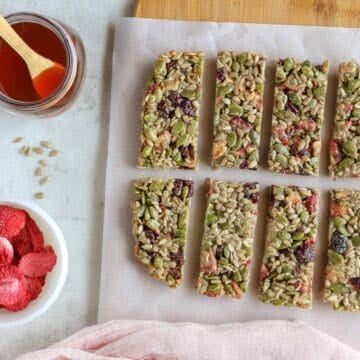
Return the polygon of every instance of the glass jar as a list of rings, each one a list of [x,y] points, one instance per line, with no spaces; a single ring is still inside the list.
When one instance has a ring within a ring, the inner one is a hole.
[[[78,97],[84,81],[86,65],[86,58],[83,44],[79,36],[75,30],[68,26],[54,19],[37,14],[23,12],[25,13],[17,13],[6,16],[6,20],[12,25],[19,23],[34,23],[45,27],[56,35],[63,45],[66,53],[66,71],[64,79],[59,87],[53,94],[46,98],[33,101],[22,101],[11,98],[4,93],[0,91],[0,106],[6,110],[13,113],[41,117],[47,117],[59,114],[70,107]]]

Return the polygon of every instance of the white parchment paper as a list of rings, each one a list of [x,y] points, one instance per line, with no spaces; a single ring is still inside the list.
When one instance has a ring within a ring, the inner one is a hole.
[[[265,98],[260,161],[265,165],[269,142],[275,58],[290,56],[320,62],[329,58],[331,65],[325,124],[322,135],[325,144],[329,137],[334,110],[337,65],[342,61],[348,59],[360,60],[360,30],[354,29],[202,22],[181,22],[123,18],[117,22],[114,51],[111,116],[107,171],[101,289],[99,309],[99,322],[116,318],[141,319],[152,319],[168,321],[190,321],[208,323],[220,323],[261,319],[301,319],[359,349],[360,314],[334,312],[329,305],[321,302],[320,292],[326,254],[329,197],[328,190],[332,188],[346,187],[360,190],[360,181],[355,179],[339,179],[334,181],[325,173],[328,165],[327,144],[322,147],[321,177],[308,177],[270,173],[264,167],[259,171],[228,169],[212,170],[210,166],[211,140],[216,64],[216,54],[218,50],[250,50],[267,55],[269,59],[266,75]],[[204,85],[200,124],[200,166],[197,171],[185,170],[140,170],[136,168],[140,134],[140,113],[143,90],[157,55],[171,49],[204,50],[206,54]],[[256,291],[263,248],[267,197],[267,187],[272,184],[290,184],[317,187],[321,188],[320,228],[317,244],[317,253],[314,283],[314,302],[312,311],[267,305],[257,300]],[[245,181],[259,181],[261,188],[259,212],[252,264],[249,291],[241,300],[227,299],[214,299],[197,295],[193,285],[198,272],[200,247],[205,207],[205,179],[211,177],[224,180]],[[135,262],[133,251],[134,242],[131,232],[131,213],[132,181],[141,176],[154,176],[193,179],[196,184],[191,211],[184,283],[180,289],[174,290],[148,276],[145,269]]]

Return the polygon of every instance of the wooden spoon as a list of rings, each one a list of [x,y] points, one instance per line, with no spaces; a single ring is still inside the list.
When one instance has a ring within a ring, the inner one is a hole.
[[[0,15],[0,35],[20,56],[25,62],[28,68],[35,90],[41,98],[46,98],[54,93],[64,79],[66,70],[63,66],[51,60],[40,55],[30,48],[16,32],[6,20],[3,16]]]

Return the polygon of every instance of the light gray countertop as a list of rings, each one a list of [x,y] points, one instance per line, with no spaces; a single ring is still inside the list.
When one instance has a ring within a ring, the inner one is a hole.
[[[112,23],[116,17],[132,15],[135,0],[105,0],[101,1],[83,0],[49,0],[45,1],[31,0],[0,0],[0,13],[4,15],[21,11],[32,11],[53,17],[73,26],[79,33],[84,42],[87,54],[87,73],[86,80],[82,93],[74,106],[64,114],[50,119],[31,119],[23,118],[0,111],[0,150],[1,154],[0,189],[0,198],[19,198],[34,201],[33,194],[38,188],[36,180],[33,175],[35,160],[25,158],[19,155],[16,146],[12,143],[13,137],[22,136],[30,143],[34,144],[43,139],[48,139],[56,145],[60,152],[51,169],[52,180],[45,190],[46,198],[36,202],[52,215],[62,229],[67,241],[70,261],[68,278],[64,288],[55,304],[40,318],[26,325],[14,328],[0,330],[0,360],[13,360],[16,356],[25,352],[45,347],[69,335],[82,327],[96,323],[97,316],[98,298],[100,272],[103,214],[103,202],[108,130],[113,32]]]

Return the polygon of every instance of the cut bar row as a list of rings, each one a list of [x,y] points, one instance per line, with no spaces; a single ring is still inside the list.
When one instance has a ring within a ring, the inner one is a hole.
[[[139,168],[196,168],[198,163],[198,139],[199,117],[204,59],[204,52],[185,52],[172,51],[160,55],[146,88],[141,115],[142,124],[141,147],[138,164]],[[324,118],[325,97],[327,89],[329,65],[328,60],[319,66],[307,61],[299,62],[293,58],[277,59],[275,82],[275,87],[268,168],[272,171],[291,174],[318,175],[321,144],[320,134]],[[261,126],[263,114],[263,105],[266,59],[264,55],[247,52],[223,51],[218,53],[217,61],[216,88],[213,134],[212,165],[214,168],[223,167],[258,169]],[[330,175],[340,177],[360,177],[360,69],[353,61],[340,64],[336,112],[333,134],[330,146]]]
[[[292,186],[272,186],[270,203],[268,211],[267,230],[259,290],[259,297],[264,303],[311,308],[312,302],[312,285],[315,256],[315,246],[318,224],[318,205],[319,193],[315,189]],[[240,299],[247,289],[257,214],[259,194],[259,185],[255,183],[241,183],[209,180],[208,185],[205,224],[201,248],[199,275],[197,281],[197,290],[201,294],[213,297],[227,296]],[[136,259],[147,268],[152,277],[167,282],[170,287],[177,288],[182,282],[190,202],[195,187],[191,180],[156,179],[146,178],[136,181],[134,186],[133,215],[133,231],[136,241],[135,249]],[[328,259],[323,296],[324,301],[331,303],[336,310],[360,311],[360,191],[346,190],[332,190],[331,215],[328,249]]]

